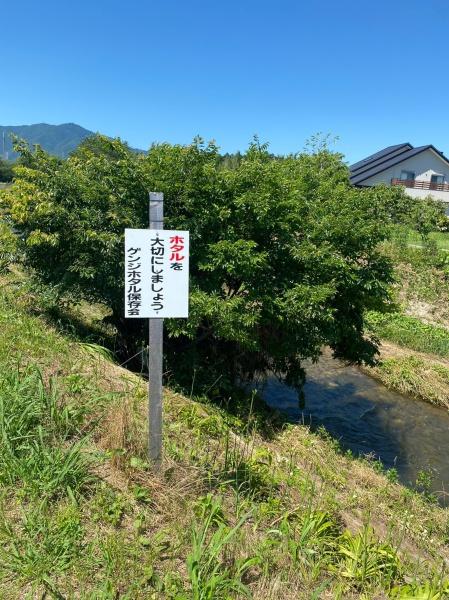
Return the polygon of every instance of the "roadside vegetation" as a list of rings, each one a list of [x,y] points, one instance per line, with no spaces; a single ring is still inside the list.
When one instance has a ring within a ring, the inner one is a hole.
[[[95,136],[64,162],[19,144],[22,157],[13,186],[1,194],[0,383],[0,598],[112,599],[166,598],[175,600],[256,599],[441,599],[449,597],[448,512],[439,506],[426,478],[419,479],[415,491],[399,486],[395,469],[386,472],[372,457],[355,458],[325,432],[288,424],[264,407],[257,395],[249,396],[235,385],[260,371],[284,372],[288,382],[300,388],[304,379],[303,360],[318,357],[324,344],[330,346],[334,355],[360,364],[374,365],[379,338],[390,339],[412,354],[372,366],[388,385],[441,404],[444,393],[435,394],[415,378],[428,369],[429,347],[436,355],[431,364],[443,389],[447,383],[445,310],[435,310],[434,318],[426,320],[412,308],[425,296],[435,307],[443,298],[447,257],[427,240],[442,215],[434,202],[425,202],[411,215],[409,202],[399,188],[352,189],[342,159],[318,144],[311,151],[277,161],[257,139],[239,160],[223,160],[214,145],[156,146],[145,156],[136,155],[120,142]],[[167,321],[164,456],[162,468],[156,474],[146,459],[147,384],[139,372],[146,373],[146,334],[142,324],[122,319],[122,247],[124,226],[147,226],[147,188],[165,192],[168,227],[190,229],[192,238],[191,318]],[[404,223],[419,232],[425,248],[410,247],[403,239]],[[439,276],[430,291],[425,284],[430,268]]]
[[[434,231],[429,234],[428,238],[430,242],[434,242],[439,249],[449,251],[449,231]],[[426,247],[420,234],[416,231],[410,230],[408,234],[408,243],[413,246]]]
[[[168,598],[178,599],[253,598],[262,600],[280,598],[446,598],[449,588],[444,562],[449,560],[447,511],[437,506],[431,495],[416,493],[396,484],[394,471],[384,473],[379,464],[345,454],[325,432],[314,434],[306,427],[286,425],[272,415],[256,411],[257,397],[249,404],[235,399],[232,410],[221,408],[204,398],[189,398],[165,389],[164,462],[160,473],[154,474],[146,460],[146,382],[115,364],[103,347],[58,333],[48,318],[48,312],[31,294],[27,279],[16,269],[0,281],[0,430],[2,438],[1,462],[0,597],[10,599],[31,597],[111,599]]]
[[[409,228],[399,227],[391,240],[383,244],[383,249],[394,265],[394,280],[390,306],[386,312],[370,311],[366,314],[367,328],[382,341],[379,365],[365,370],[379,379],[387,386],[398,391],[449,409],[449,256],[444,250],[444,242],[448,239],[447,220],[441,217],[436,220],[429,219],[430,223],[420,235],[416,228],[412,235]],[[415,243],[418,238],[420,247]],[[438,226],[441,231],[435,231]]]

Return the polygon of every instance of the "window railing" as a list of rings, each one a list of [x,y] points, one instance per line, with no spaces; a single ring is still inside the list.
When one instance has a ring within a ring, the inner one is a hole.
[[[440,183],[413,179],[403,180],[394,177],[391,181],[391,185],[401,185],[410,188],[427,190],[442,191],[449,191],[449,183]]]

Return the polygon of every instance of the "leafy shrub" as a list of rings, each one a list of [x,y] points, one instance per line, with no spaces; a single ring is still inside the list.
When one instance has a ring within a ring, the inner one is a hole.
[[[411,226],[419,232],[423,239],[427,239],[430,233],[438,229],[438,227],[446,222],[443,204],[429,196],[428,197],[418,201],[410,202],[410,214],[409,218]]]
[[[14,176],[13,165],[10,161],[6,161],[0,158],[0,182],[5,182],[7,183],[12,181]]]
[[[18,251],[18,242],[16,237],[9,226],[5,222],[0,219],[0,273],[4,273],[11,264],[17,259]]]
[[[275,160],[257,139],[232,169],[225,168],[214,144],[204,145],[199,139],[189,146],[155,145],[146,156],[137,156],[119,141],[97,136],[87,142],[72,156],[63,162],[39,150],[32,154],[24,143],[17,148],[22,153],[22,165],[16,168],[16,183],[4,194],[15,227],[21,232],[26,260],[40,279],[55,288],[61,296],[105,302],[112,310],[112,319],[122,335],[127,353],[147,335],[143,323],[123,319],[123,236],[125,227],[148,227],[148,189],[165,193],[165,227],[191,230],[191,271],[190,316],[188,320],[167,320],[165,346],[170,368],[180,382],[190,386],[195,371],[197,392],[218,385],[223,393],[238,381],[264,369],[285,373],[289,382],[300,387],[304,376],[300,360],[318,356],[323,345],[331,345],[336,355],[360,361],[371,361],[377,347],[363,335],[363,310],[379,305],[388,295],[392,267],[378,249],[378,243],[390,234],[389,224],[404,199],[402,190],[387,188],[358,189],[349,184],[348,171],[340,156],[320,147],[311,152]]]

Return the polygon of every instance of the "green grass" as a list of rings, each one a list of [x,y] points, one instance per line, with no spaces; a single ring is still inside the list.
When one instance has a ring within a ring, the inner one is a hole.
[[[79,558],[82,552],[82,542],[84,533],[81,521],[81,515],[75,504],[61,505],[54,512],[49,510],[45,504],[37,504],[27,511],[23,510],[18,520],[4,520],[0,527],[0,569],[7,583],[17,582],[42,589],[53,597],[58,597],[58,590],[57,580],[72,568],[74,561]]]
[[[392,287],[392,299],[397,311],[405,312],[410,316],[449,328],[449,254],[430,247],[420,248],[407,246],[403,238],[387,242],[382,245],[382,251],[392,262],[394,267],[395,281]]]
[[[40,369],[27,367],[23,370],[6,368],[0,375],[0,435],[2,442],[2,452],[0,456],[0,483],[21,485],[24,493],[44,498],[67,493],[72,496],[88,483],[89,479],[87,455],[83,451],[83,438],[77,435],[85,410],[85,406],[63,405],[53,384],[46,388]]]
[[[220,498],[213,499],[209,494],[201,503],[201,509],[198,522],[192,527],[192,549],[187,558],[187,570],[191,586],[191,596],[193,600],[212,600],[231,597],[230,595],[237,594],[247,597],[251,595],[247,586],[242,582],[242,578],[250,568],[258,563],[258,558],[253,556],[242,560],[235,561],[230,565],[223,560],[223,551],[238,534],[245,522],[249,519],[249,514],[242,516],[233,527],[229,527],[225,521]]]
[[[413,396],[429,402],[449,409],[449,368],[434,362],[426,358],[412,356],[385,359],[371,371],[381,380],[384,385],[401,393]]]
[[[449,330],[443,327],[424,323],[420,319],[399,313],[381,313],[373,311],[366,314],[366,322],[368,329],[382,339],[388,340],[402,346],[425,353],[433,354],[444,357],[449,356]]]
[[[39,313],[39,304],[21,284],[20,277],[4,276],[0,293],[0,432],[2,443],[0,458],[0,595],[1,599],[43,598],[101,600],[138,600],[149,599],[208,600],[250,597],[259,600],[328,599],[411,598],[429,592],[433,598],[445,598],[449,578],[441,569],[442,556],[447,556],[448,513],[416,492],[400,487],[376,465],[341,453],[333,440],[311,433],[307,427],[289,426],[272,428],[244,410],[238,418],[206,402],[196,402],[165,389],[164,463],[160,473],[154,473],[146,459],[146,382],[116,366],[102,347],[80,344],[56,331]]]
[[[429,240],[434,241],[439,249],[449,251],[449,232],[433,232],[429,234]],[[421,235],[416,231],[410,230],[408,233],[408,238],[407,240],[409,244],[417,245],[418,246],[423,247],[424,245]]]

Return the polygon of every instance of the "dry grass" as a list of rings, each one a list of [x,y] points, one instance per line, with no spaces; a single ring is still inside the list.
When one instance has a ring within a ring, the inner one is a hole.
[[[444,536],[447,520],[446,511],[423,502],[419,496],[404,493],[402,485],[389,482],[384,475],[374,470],[367,462],[346,457],[333,450],[327,441],[311,433],[306,427],[289,426],[271,441],[267,441],[254,431],[248,439],[231,431],[230,438],[233,451],[240,453],[250,459],[259,453],[267,452],[272,459],[270,468],[281,481],[277,488],[277,495],[282,498],[284,512],[296,512],[304,506],[304,491],[297,486],[298,479],[293,478],[292,485],[288,483],[289,473],[295,472],[303,486],[311,489],[315,504],[333,507],[337,520],[354,533],[360,531],[369,515],[370,521],[379,537],[385,539],[392,536],[401,541],[401,548],[407,555],[416,559],[431,561],[438,557],[449,563],[449,551],[444,542],[439,542],[427,532],[438,531]],[[98,442],[100,447],[111,450],[125,449],[120,459],[112,458],[110,463],[123,476],[124,472],[129,486],[137,482],[148,487],[160,513],[179,522],[185,521],[186,507],[208,490],[210,473],[201,466],[201,452],[208,461],[208,470],[214,462],[216,471],[223,466],[226,450],[222,440],[190,430],[178,417],[188,407],[193,407],[198,417],[208,417],[214,410],[166,390],[165,395],[166,420],[177,424],[177,428],[166,431],[166,442],[175,439],[179,448],[185,451],[195,449],[198,464],[193,465],[186,455],[183,460],[172,460],[166,453],[161,473],[148,476],[148,472],[129,468],[129,456],[145,456],[145,445],[142,424],[146,414],[146,385],[142,383],[137,392],[138,400],[124,399],[112,406],[102,427],[103,432]],[[115,370],[118,378],[130,376],[119,368],[108,366]],[[402,518],[400,506],[406,508],[406,518]],[[114,482],[114,475],[106,477],[109,483]],[[276,517],[268,526],[276,525]],[[121,489],[124,480],[119,478]]]

